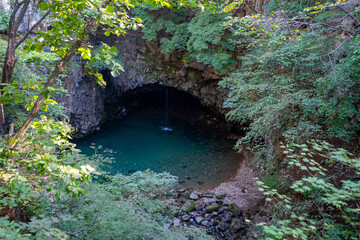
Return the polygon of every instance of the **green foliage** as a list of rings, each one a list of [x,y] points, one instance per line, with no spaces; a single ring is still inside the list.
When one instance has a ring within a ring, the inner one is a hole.
[[[358,239],[360,235],[358,228],[360,225],[360,209],[357,203],[360,199],[360,181],[356,178],[360,173],[360,163],[359,159],[351,158],[349,153],[343,149],[337,149],[325,142],[318,142],[314,140],[305,144],[289,144],[282,146],[283,152],[287,157],[286,162],[287,166],[290,171],[300,171],[302,176],[301,178],[293,182],[287,194],[282,193],[278,190],[272,189],[263,182],[257,181],[260,186],[259,190],[263,191],[267,198],[266,199],[270,204],[273,203],[274,219],[272,225],[260,224],[267,239]],[[337,171],[341,170],[341,183],[336,183],[326,176],[328,169],[323,167],[324,161],[329,166]],[[316,161],[320,157],[324,158],[323,162]],[[302,198],[296,197],[300,193]],[[318,214],[314,214],[317,210]]]
[[[275,172],[268,171],[270,172],[265,173],[267,174],[260,180],[264,183],[264,185],[271,189],[279,189],[284,186],[282,185],[284,184],[279,178],[279,173]]]
[[[299,31],[299,29],[286,27],[283,20],[263,17],[260,19],[254,16],[254,19],[248,18],[245,22],[253,21],[250,29],[244,28],[244,25],[240,24],[238,34],[245,36],[245,40],[250,47],[248,53],[241,58],[242,62],[241,70],[235,72],[220,82],[220,86],[230,90],[229,96],[223,107],[229,108],[228,119],[250,124],[248,133],[237,145],[246,142],[265,143],[269,150],[274,151],[279,140],[285,138],[297,142],[303,142],[311,138],[336,137],[346,141],[350,140],[359,129],[359,111],[357,104],[360,99],[359,84],[357,80],[360,76],[357,51],[359,44],[359,36],[350,37],[339,46],[339,39],[332,34],[321,34],[328,29],[324,26],[318,25],[313,26],[311,31]],[[339,15],[327,13],[330,20]],[[277,20],[281,23],[272,26],[272,22]],[[251,30],[255,27],[259,27],[259,31]]]
[[[89,193],[82,196],[75,200],[71,198],[66,198],[61,201],[51,201],[47,198],[42,199],[45,204],[38,216],[34,216],[29,223],[24,223],[20,225],[15,225],[12,229],[17,230],[22,229],[23,231],[32,233],[34,239],[65,239],[66,235],[71,239],[103,239],[107,238],[116,239],[187,239],[212,239],[199,229],[193,228],[175,227],[168,229],[163,226],[172,222],[172,214],[177,210],[172,200],[162,200],[162,193],[166,190],[170,189],[177,182],[177,178],[166,173],[156,173],[149,171],[137,172],[130,176],[117,175],[109,177],[108,182],[102,183],[91,183],[87,189]]]
[[[235,39],[231,33],[226,31],[222,25],[228,15],[229,14],[216,14],[205,12],[193,18],[189,25],[188,30],[191,35],[187,44],[187,49],[189,53],[189,60],[195,59],[199,62],[215,67],[218,72],[223,73],[227,71],[231,65],[237,63],[233,60],[233,56],[231,52],[235,50]]]
[[[69,195],[76,198],[85,191],[83,187],[90,179],[90,173],[94,172],[94,168],[88,165],[79,165],[79,160],[74,144],[69,142],[71,127],[64,122],[57,122],[53,119],[47,119],[44,115],[39,122],[34,122],[31,133],[29,133],[19,149],[7,149],[7,146],[2,142],[1,144],[0,173],[0,192],[1,196],[0,205],[1,209],[12,208],[19,206],[29,206],[38,197],[39,193],[45,191],[57,200]]]
[[[118,51],[116,47],[115,46],[111,47],[103,43],[102,42],[102,46],[95,45],[93,48],[93,53],[90,52],[90,50],[85,52],[89,55],[90,62],[87,62],[90,67],[98,69],[106,68],[111,70],[111,73],[114,77],[120,74],[119,70],[120,71],[124,71],[123,67],[122,66],[122,60]],[[94,73],[95,72],[90,72],[90,75],[99,74],[98,72]],[[102,79],[102,76],[99,77]]]
[[[0,9],[0,30],[5,30],[8,28],[9,18],[10,20],[10,15],[9,11],[2,9]]]
[[[144,35],[143,37],[147,40],[156,41],[159,37],[162,53],[171,53],[175,51],[188,51],[184,58],[188,62],[194,60],[216,68],[219,73],[224,73],[230,68],[232,64],[236,63],[233,58],[233,52],[236,46],[234,37],[230,31],[226,31],[223,25],[229,14],[225,13],[215,13],[208,11],[197,13],[195,17],[191,17],[191,12],[186,9],[173,9],[165,14],[159,11],[154,11],[154,9],[136,9],[134,12],[142,18],[145,26],[143,29]]]
[[[0,238],[6,240],[11,240],[15,239],[22,240],[27,240],[31,237],[30,236],[29,234],[22,234],[21,231],[25,229],[24,228],[21,224],[14,222],[10,222],[7,217],[0,217]]]
[[[13,122],[17,126],[21,125],[25,119],[26,113],[23,109],[30,110],[34,103],[38,95],[43,88],[45,81],[58,58],[54,53],[44,52],[38,52],[32,51],[25,54],[20,47],[16,52],[16,54],[18,59],[12,77],[11,83],[6,84],[2,84],[3,88],[3,93],[0,97],[0,102],[5,105],[5,110],[10,122]],[[54,87],[49,88],[45,91],[46,99],[42,109],[48,117],[57,117],[67,118],[65,110],[62,104],[58,104],[57,102],[50,98],[50,93],[56,96],[66,94],[66,91],[63,87],[60,79],[59,79]],[[0,50],[1,62],[0,66],[2,69],[3,61],[5,54],[7,43],[6,41],[0,40]]]

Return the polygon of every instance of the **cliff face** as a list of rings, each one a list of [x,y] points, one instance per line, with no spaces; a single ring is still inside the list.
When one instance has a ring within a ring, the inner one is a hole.
[[[99,45],[103,42],[111,46],[116,46],[119,52],[125,72],[116,77],[112,77],[109,71],[105,69],[101,70],[108,85],[103,89],[96,83],[94,78],[86,74],[86,71],[82,68],[81,59],[76,60],[78,67],[73,68],[68,75],[68,80],[66,86],[69,92],[69,96],[66,101],[70,111],[71,124],[76,127],[78,136],[84,136],[97,130],[101,124],[123,110],[121,99],[128,92],[138,88],[155,84],[172,87],[189,93],[198,99],[204,105],[214,110],[219,113],[224,114],[223,103],[227,95],[227,91],[218,87],[218,82],[222,77],[215,72],[213,68],[204,65],[194,61],[189,63],[184,63],[184,52],[175,52],[171,54],[162,54],[159,42],[153,41],[147,41],[143,39],[141,30],[135,31],[130,30],[126,36],[117,37],[113,36],[106,37],[102,32],[98,32],[91,40],[95,45]],[[251,15],[262,12],[263,0],[250,0],[243,3],[244,4],[233,13],[239,16]]]
[[[213,69],[197,62],[192,62],[188,64],[183,63],[183,53],[161,54],[159,46],[157,42],[149,42],[142,39],[142,35],[140,31],[131,31],[125,36],[120,37],[114,36],[91,39],[97,44],[104,42],[112,46],[115,45],[119,50],[125,72],[116,77],[112,77],[107,69],[101,70],[108,85],[103,89],[97,85],[96,81],[83,70],[80,58],[74,61],[76,66],[69,72],[66,84],[69,94],[66,103],[70,110],[70,114],[71,124],[76,127],[78,136],[83,136],[97,130],[101,124],[122,110],[122,105],[119,99],[129,91],[152,84],[174,87],[189,93],[199,99],[203,105],[207,106],[218,112],[223,113],[222,105],[226,96],[226,91],[218,88],[217,84],[221,77],[215,73]]]

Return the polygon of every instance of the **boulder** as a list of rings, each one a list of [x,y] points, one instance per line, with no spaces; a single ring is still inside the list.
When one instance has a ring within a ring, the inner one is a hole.
[[[184,205],[181,207],[181,211],[186,212],[190,212],[194,210],[195,208],[195,202],[193,201],[186,201]]]
[[[213,202],[215,203],[211,203],[210,205],[206,206],[206,212],[210,213],[218,210],[220,207],[217,203]]]
[[[231,203],[228,208],[229,208],[229,210],[233,213],[237,215],[241,215],[242,212],[240,208],[237,204],[233,203]]]

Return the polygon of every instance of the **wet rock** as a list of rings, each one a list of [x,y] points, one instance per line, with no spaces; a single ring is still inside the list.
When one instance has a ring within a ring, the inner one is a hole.
[[[174,219],[173,223],[174,227],[176,227],[180,226],[180,219]]]
[[[196,200],[199,198],[199,197],[197,193],[193,192],[192,192],[189,197],[191,198],[189,199]]]
[[[209,200],[208,198],[206,202],[211,204],[212,203],[218,202],[217,201],[217,199],[215,198],[210,198]]]
[[[227,210],[226,208],[223,207],[219,208],[220,209],[216,212],[219,214],[223,213],[226,209]]]
[[[195,202],[193,201],[186,201],[184,205],[181,207],[181,211],[186,212],[190,212],[194,210],[195,208]]]
[[[209,221],[207,220],[205,220],[201,222],[201,226],[202,225],[206,227],[210,227],[211,225]]]
[[[218,210],[220,207],[217,203],[214,202],[209,205],[205,207],[206,211],[206,212],[210,213]]]
[[[225,215],[224,219],[224,223],[230,223],[232,219],[233,218],[229,215]]]
[[[230,229],[236,233],[238,231],[243,228],[243,224],[242,223],[239,219],[235,218],[234,218],[230,226]]]
[[[213,230],[211,228],[207,228],[206,231],[208,234],[212,234]]]
[[[218,236],[221,238],[225,238],[227,236],[222,232],[218,232]]]
[[[195,207],[196,210],[201,211],[204,207],[204,205],[202,204],[196,204]]]
[[[190,217],[190,215],[186,214],[185,214],[181,217],[182,221],[186,222],[189,221]]]
[[[202,196],[202,197],[207,198],[213,198],[214,196],[214,194],[208,193],[204,193]]]
[[[197,216],[199,217],[195,217],[195,219],[196,223],[200,224],[203,219],[203,217]]]
[[[224,225],[220,225],[216,227],[217,231],[222,232],[226,231],[227,227]]]
[[[192,216],[197,216],[198,214],[198,212],[196,211],[191,211],[193,212],[188,212],[188,214],[190,214]]]
[[[182,195],[184,198],[189,199],[190,196],[189,193],[184,192],[183,194],[182,192]]]
[[[225,195],[216,195],[216,199],[224,199],[225,197]]]
[[[240,208],[237,204],[233,203],[229,205],[229,210],[233,213],[237,215],[241,215],[242,212]]]

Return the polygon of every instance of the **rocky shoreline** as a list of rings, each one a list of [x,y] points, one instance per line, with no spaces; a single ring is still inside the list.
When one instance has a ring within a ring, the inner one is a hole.
[[[175,219],[173,220],[172,227],[170,224],[164,225],[164,228],[183,226],[195,226],[203,229],[210,235],[217,239],[240,239],[246,235],[247,230],[249,227],[245,214],[237,204],[233,203],[229,203],[226,199],[226,195],[218,195],[213,191],[204,192],[192,191],[189,189],[180,189],[173,193],[168,193],[167,197],[173,197],[181,208],[179,212],[175,214]]]
[[[244,159],[235,177],[224,183],[212,190],[205,192],[194,191],[191,189],[180,189],[173,193],[169,192],[166,196],[173,198],[180,207],[180,211],[176,213],[172,225],[163,226],[167,228],[181,226],[195,226],[206,230],[207,233],[217,239],[249,239],[248,235],[252,235],[254,230],[250,222],[254,222],[258,211],[264,202],[264,196],[258,189],[255,178],[260,176],[250,163],[252,156],[250,152],[243,152]]]

